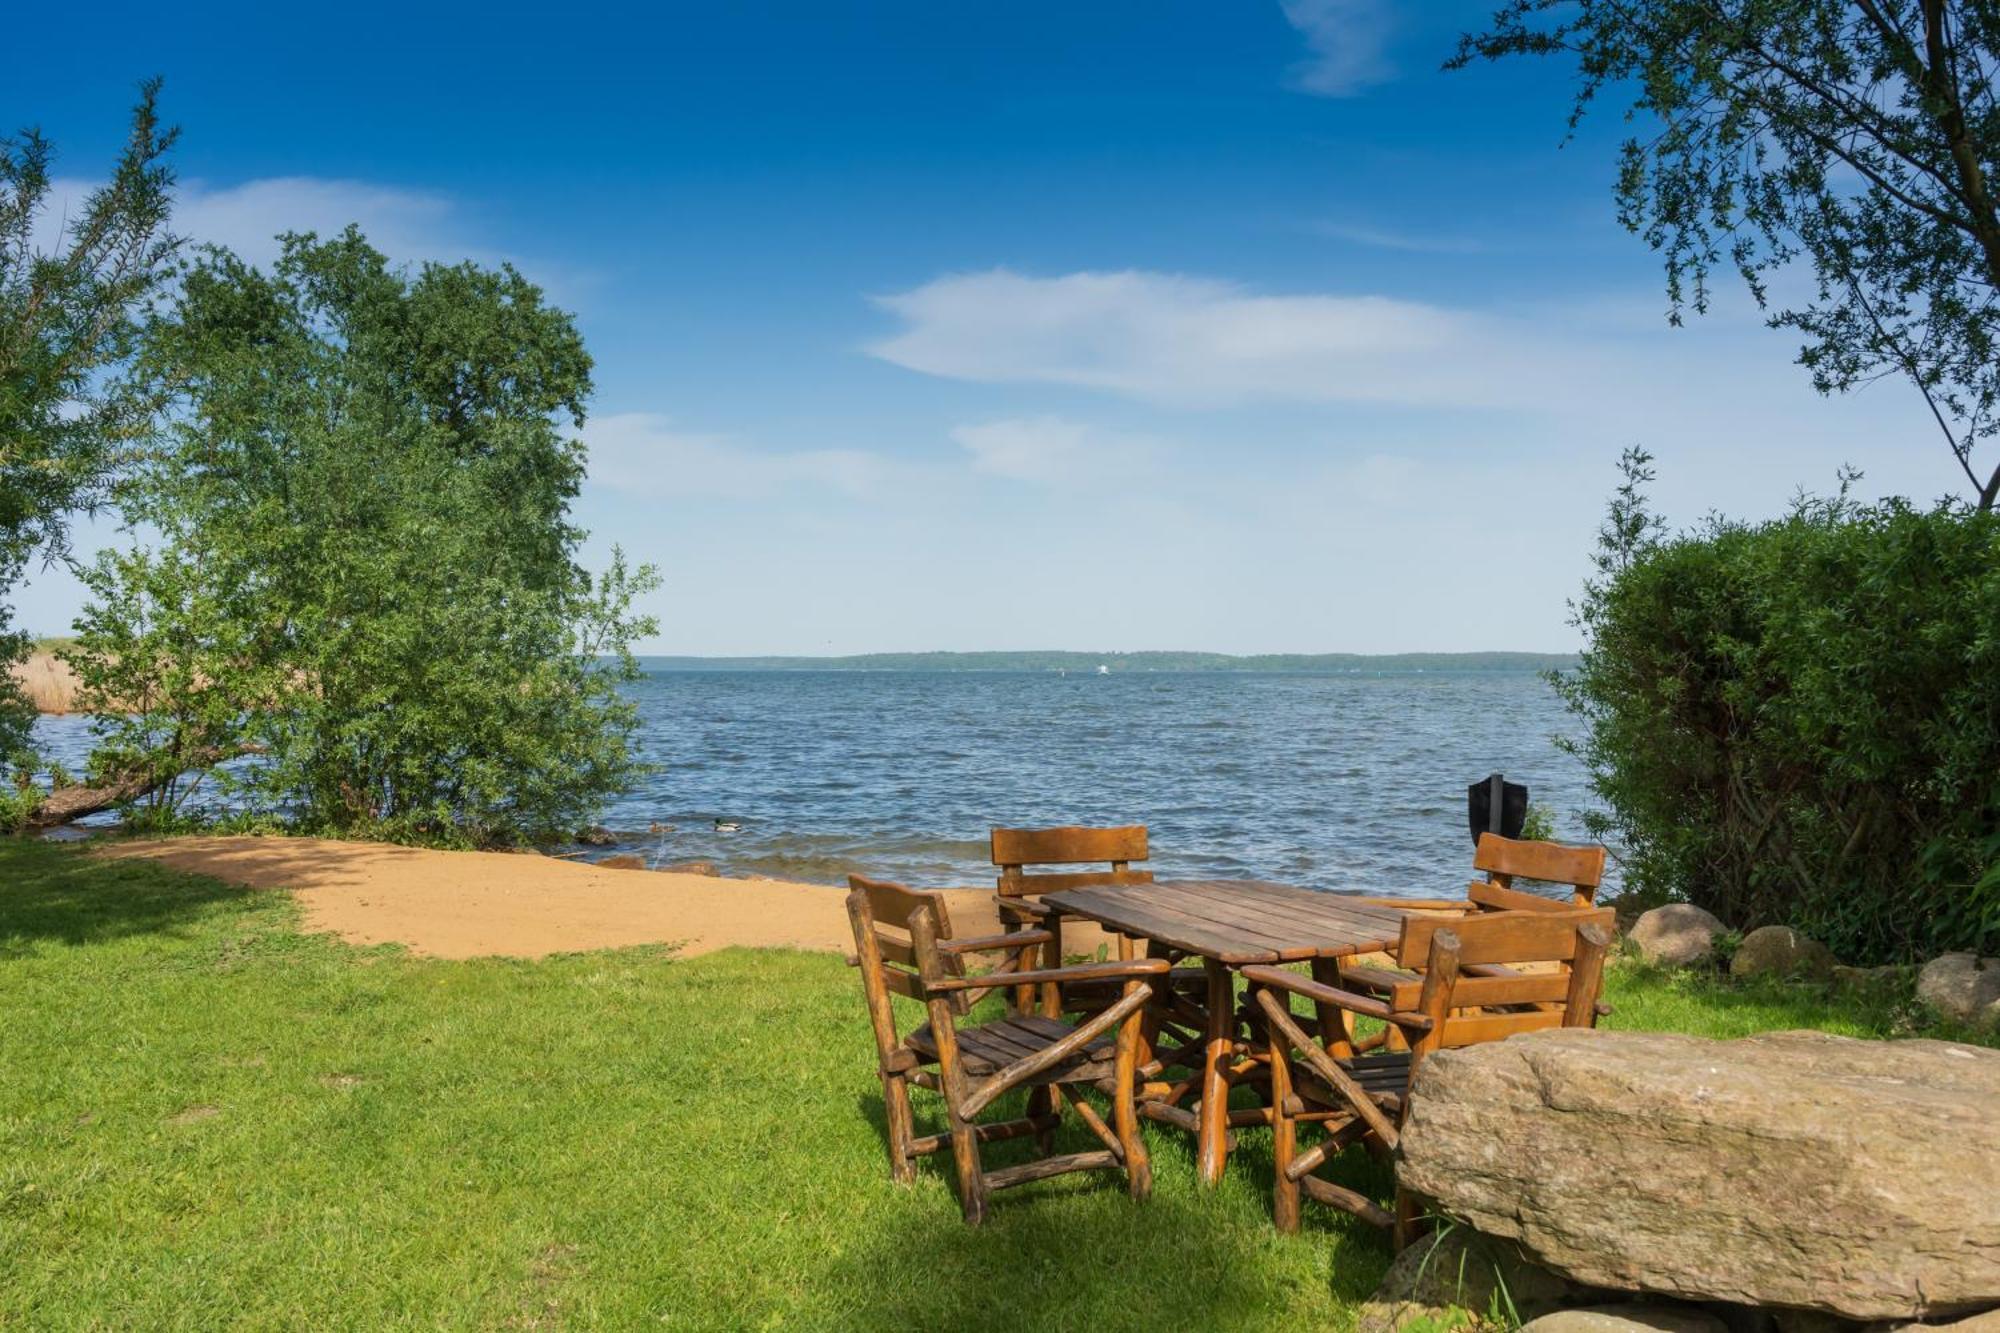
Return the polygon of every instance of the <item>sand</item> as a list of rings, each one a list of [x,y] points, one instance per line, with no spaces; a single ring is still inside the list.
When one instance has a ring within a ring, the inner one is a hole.
[[[303,907],[307,926],[361,945],[400,943],[418,954],[451,959],[491,956],[535,958],[555,953],[651,944],[673,944],[689,956],[734,946],[850,951],[853,945],[841,888],[821,885],[604,868],[535,855],[425,850],[382,844],[281,837],[192,837],[106,843],[97,855],[142,857],[247,887],[290,891]],[[946,890],[954,933],[965,937],[999,930],[990,887]],[[1073,926],[1065,938],[1066,949],[1093,952],[1102,938],[1093,930]]]

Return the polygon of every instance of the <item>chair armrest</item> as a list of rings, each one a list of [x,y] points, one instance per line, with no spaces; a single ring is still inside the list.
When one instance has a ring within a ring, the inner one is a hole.
[[[1240,969],[1246,979],[1256,984],[1301,995],[1317,1003],[1330,1004],[1357,1014],[1395,1023],[1399,1026],[1426,1031],[1433,1025],[1428,1017],[1413,1012],[1393,1010],[1390,1005],[1378,999],[1331,987],[1284,969],[1265,966],[1251,966]]]
[[[1170,965],[1165,959],[1146,959],[1127,962],[1092,963],[1053,969],[1028,970],[966,978],[947,978],[925,984],[928,990],[941,992],[970,989],[985,989],[1000,985],[1008,986],[1120,978],[1132,978],[1161,975],[1169,971]]]
[[[995,893],[992,897],[1002,913],[1017,912],[1024,916],[1044,919],[1062,916],[1060,909],[1031,897]]]
[[[1361,905],[1419,911],[1427,913],[1455,912],[1468,915],[1476,906],[1468,899],[1415,898],[1386,896],[1352,896],[1341,893],[1340,900]]]
[[[979,952],[998,951],[1051,942],[1055,937],[1052,932],[1042,929],[1029,929],[1005,934],[938,941],[939,953],[954,956]]]

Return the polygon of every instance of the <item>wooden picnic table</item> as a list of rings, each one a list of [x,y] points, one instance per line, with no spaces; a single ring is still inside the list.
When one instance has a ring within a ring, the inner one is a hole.
[[[1260,881],[1236,880],[1180,880],[1080,888],[1048,893],[1041,901],[1070,915],[1092,920],[1107,929],[1204,960],[1206,993],[1199,1101],[1195,1118],[1200,1178],[1209,1186],[1220,1182],[1226,1165],[1229,1125],[1228,1096],[1235,1045],[1234,966],[1309,961],[1315,979],[1337,985],[1337,959],[1394,948],[1406,915],[1402,910],[1360,902],[1341,894]],[[1185,1112],[1156,1115],[1179,1123]]]

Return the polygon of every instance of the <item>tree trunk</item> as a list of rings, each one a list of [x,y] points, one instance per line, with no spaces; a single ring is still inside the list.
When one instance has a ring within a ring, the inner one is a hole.
[[[163,775],[145,773],[123,775],[99,784],[69,786],[50,792],[27,816],[24,826],[32,831],[57,827],[140,798],[186,772],[208,768],[245,754],[264,752],[262,746],[247,745],[230,749],[212,748],[197,752],[184,767]]]

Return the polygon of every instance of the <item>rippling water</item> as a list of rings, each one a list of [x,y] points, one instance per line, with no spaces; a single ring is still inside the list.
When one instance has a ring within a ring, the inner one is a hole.
[[[1495,769],[1529,785],[1535,800],[1551,807],[1563,835],[1577,837],[1589,799],[1580,767],[1550,743],[1570,723],[1547,684],[1530,672],[1341,674],[1135,673],[1105,676],[1050,673],[656,671],[632,687],[644,720],[642,750],[661,770],[614,804],[605,823],[654,863],[711,859],[725,872],[837,883],[852,869],[927,886],[990,883],[985,837],[991,824],[1146,823],[1159,874],[1265,877],[1316,886],[1423,895],[1458,893],[1470,867],[1464,788]],[[49,748],[75,761],[88,742],[80,719],[42,719]],[[715,819],[741,821],[740,833],[716,833]]]

